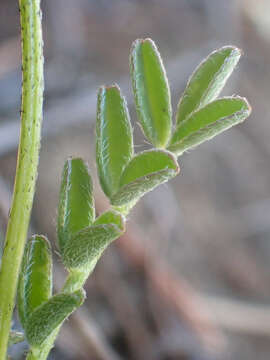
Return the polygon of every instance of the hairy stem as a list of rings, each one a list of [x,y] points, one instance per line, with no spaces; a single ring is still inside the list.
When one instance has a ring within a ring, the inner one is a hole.
[[[92,269],[86,269],[85,271],[75,270],[69,273],[64,285],[62,291],[66,293],[71,293],[80,289],[83,287],[87,279],[90,275],[90,274],[93,270],[96,264],[96,262],[94,262],[91,268]]]
[[[7,230],[0,274],[0,360],[5,360],[11,321],[14,305],[19,272],[25,244],[28,229],[36,183],[40,144],[40,134],[42,118],[43,92],[43,47],[41,21],[40,0],[19,0],[21,19],[22,53],[22,69],[23,73],[22,92],[21,123],[20,141],[18,151],[17,166],[13,196]]]

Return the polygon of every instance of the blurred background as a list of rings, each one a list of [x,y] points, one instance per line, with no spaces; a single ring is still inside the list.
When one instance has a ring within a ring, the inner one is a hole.
[[[223,91],[224,95],[239,94],[248,98],[253,108],[253,113],[245,123],[224,133],[180,158],[181,174],[166,185],[160,187],[143,198],[129,216],[127,233],[107,250],[86,285],[88,297],[84,306],[65,323],[50,359],[137,360],[265,360],[270,358],[270,140],[270,94],[270,2],[266,0],[62,0],[43,0],[46,87],[42,146],[38,181],[30,233],[46,233],[55,248],[54,282],[56,291],[61,287],[65,274],[55,247],[55,231],[60,176],[65,159],[69,156],[80,156],[88,161],[94,178],[97,211],[101,213],[108,205],[98,185],[95,164],[95,117],[97,88],[103,84],[118,83],[126,95],[133,122],[136,147],[138,151],[148,147],[140,131],[134,110],[129,73],[129,51],[131,44],[136,38],[151,37],[157,44],[162,55],[171,86],[174,111],[190,74],[202,59],[215,49],[224,45],[233,44],[243,49],[243,56],[236,70]],[[16,163],[19,123],[21,72],[18,1],[0,0],[0,232],[2,240],[5,232]],[[24,343],[13,347],[10,353],[14,359],[23,359],[26,347]]]

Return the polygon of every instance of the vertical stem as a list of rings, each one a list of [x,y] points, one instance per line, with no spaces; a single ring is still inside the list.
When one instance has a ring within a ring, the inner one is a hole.
[[[8,224],[0,274],[0,360],[5,360],[11,321],[15,299],[19,272],[25,244],[30,218],[37,175],[37,169],[39,157],[40,139],[40,134],[42,118],[43,90],[43,47],[41,21],[40,0],[19,0],[21,20],[22,52],[22,69],[23,73],[22,92],[21,123],[20,144],[19,142],[17,165],[14,189],[12,202]]]

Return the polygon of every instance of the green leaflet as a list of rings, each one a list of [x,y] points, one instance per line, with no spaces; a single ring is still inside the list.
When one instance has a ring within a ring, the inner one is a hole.
[[[50,298],[52,293],[52,261],[50,244],[46,238],[46,237],[39,235],[34,235],[27,243],[25,249],[19,280],[18,289],[18,309],[20,320],[24,328],[27,319],[36,308]]]
[[[26,336],[28,341],[31,346],[36,347],[40,346],[61,323],[77,308],[82,305],[85,298],[85,291],[81,289],[73,293],[69,294],[64,293],[58,294],[52,297],[45,303],[44,303],[37,308],[27,320],[26,327]]]
[[[179,167],[173,154],[164,150],[149,150],[138,154],[129,163],[124,171],[120,180],[120,188],[119,190],[112,199],[112,204],[119,206],[139,198],[147,192],[154,189],[158,185],[167,181],[171,178],[177,175],[179,171]]]
[[[66,245],[63,257],[66,267],[70,269],[87,267],[92,268],[92,264],[97,262],[97,261],[107,246],[114,240],[122,235],[125,229],[124,219],[120,213],[113,211],[108,211],[103,214],[95,221],[93,225],[80,231],[74,235]]]
[[[130,68],[137,113],[145,135],[154,146],[160,148],[165,148],[170,137],[172,124],[172,115],[170,91],[167,78],[161,57],[154,42],[150,39],[138,39],[132,45],[130,57]]]
[[[12,346],[11,345],[19,343],[24,341],[24,335],[23,333],[11,330],[9,336],[9,341],[8,346]]]
[[[63,169],[58,212],[58,244],[61,252],[64,251],[65,244],[71,236],[80,230],[91,225],[95,218],[95,212],[92,181],[86,164],[81,158],[71,158],[66,161]]]
[[[214,101],[194,113],[184,121],[179,124],[174,133],[169,148],[169,150],[173,152],[179,156],[185,151],[190,148],[196,146],[205,141],[208,140],[227,129],[245,120],[250,115],[251,109],[246,99],[239,97],[225,97]]]
[[[183,121],[193,112],[204,106],[208,103],[215,100],[225,85],[227,80],[236,66],[241,55],[241,50],[232,46],[227,46],[213,52],[199,65],[190,78],[186,88],[179,102],[176,118],[176,123],[179,124]]]
[[[117,191],[119,185],[119,181],[122,171],[133,155],[133,138],[129,115],[125,99],[122,95],[118,86],[115,85],[110,87],[101,87],[98,94],[97,116],[96,131],[96,160],[98,169],[98,173],[101,185],[104,192],[109,198]]]

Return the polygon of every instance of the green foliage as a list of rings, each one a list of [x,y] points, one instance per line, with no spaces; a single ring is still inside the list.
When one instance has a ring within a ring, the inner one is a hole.
[[[198,145],[203,142],[212,138],[227,129],[245,120],[249,116],[251,109],[246,99],[238,97],[228,97],[215,100],[204,107],[194,112],[188,117],[184,121],[180,122],[174,133],[170,144],[169,149],[178,155],[178,156],[188,149]]]
[[[92,264],[97,262],[102,253],[105,249],[112,241],[121,236],[121,235],[125,230],[125,226],[123,216],[115,211],[109,211],[102,215],[95,221],[93,225],[78,232],[74,235],[66,245],[63,253],[63,257],[66,267],[70,269],[79,268],[83,270],[86,268],[92,269]]]
[[[177,161],[173,154],[168,152],[169,151],[155,149],[142,152],[135,156],[134,156],[125,169],[120,180],[120,187],[118,191],[112,199],[112,204],[117,205],[124,205],[132,201],[137,200],[146,193],[152,190],[157,186],[167,181],[178,174],[179,168]]]
[[[241,51],[237,48],[232,46],[227,46],[213,52],[200,64],[192,75],[182,96],[178,105],[176,119],[176,123],[179,124],[187,118],[191,113],[204,106],[215,99],[219,94],[225,85],[227,80],[236,66],[241,55]]]
[[[94,202],[92,190],[92,182],[86,164],[80,159],[69,159],[64,166],[60,193],[58,219],[58,243],[63,262],[68,270],[79,269],[84,271],[87,269],[92,269],[92,264],[96,262],[109,243],[121,235],[124,230],[124,221],[121,214],[114,212],[108,212],[99,218],[94,222],[95,211],[94,208]],[[118,90],[115,88],[117,92],[119,94]]]
[[[118,86],[115,85],[110,87],[101,87],[98,94],[97,116],[96,131],[96,159],[100,183],[104,192],[109,198],[117,191],[122,171],[130,160],[133,155],[133,143],[132,130],[128,111],[125,99],[121,94]]]
[[[85,163],[81,158],[71,158],[66,161],[64,166],[61,185],[58,212],[58,244],[61,251],[64,251],[65,246],[71,236],[80,230],[91,225],[95,218],[95,210],[94,203],[92,182],[87,165]]]
[[[28,341],[31,346],[36,347],[41,346],[42,344],[63,321],[77,308],[82,304],[85,298],[84,290],[81,289],[73,293],[69,294],[60,293],[52,297],[46,302],[41,305],[37,308],[35,310],[27,320],[25,329],[26,335]]]
[[[83,303],[85,297],[83,286],[107,246],[125,232],[125,216],[143,195],[177,175],[180,169],[175,157],[239,123],[249,116],[251,109],[246,99],[239,97],[227,97],[216,99],[239,60],[240,50],[231,46],[222,48],[214,52],[200,64],[190,79],[178,105],[175,128],[173,128],[169,85],[160,55],[153,41],[149,39],[134,41],[130,57],[132,83],[137,112],[144,134],[155,147],[134,155],[133,137],[128,108],[118,86],[101,87],[98,94],[96,134],[96,161],[100,184],[112,207],[96,218],[92,182],[87,165],[79,158],[67,160],[64,166],[59,199],[57,230],[59,252],[63,263],[69,272],[65,285],[60,293],[52,296],[52,273],[51,250],[46,237],[34,235],[26,245],[18,288],[18,306],[20,319],[30,346],[29,359],[45,360],[53,344],[62,323],[71,313]],[[10,343],[17,341],[16,335],[10,333]]]
[[[156,148],[165,148],[171,135],[172,116],[170,90],[162,60],[155,44],[151,39],[138,39],[133,44],[130,56],[130,69],[136,106],[137,113],[145,135],[148,139]]]
[[[34,235],[27,243],[25,249],[19,280],[18,291],[18,310],[20,319],[22,326],[25,326],[27,319],[34,310],[40,305],[45,302],[51,297],[52,291],[52,266],[51,249],[50,244],[44,236],[38,235]]]
[[[113,210],[109,210],[105,212],[98,217],[95,222],[94,225],[101,225],[114,224],[117,228],[118,226],[119,230],[124,231],[125,229],[125,220],[123,216],[117,211]]]

